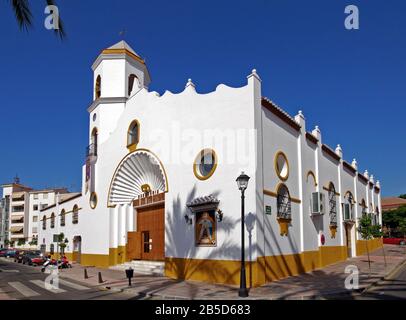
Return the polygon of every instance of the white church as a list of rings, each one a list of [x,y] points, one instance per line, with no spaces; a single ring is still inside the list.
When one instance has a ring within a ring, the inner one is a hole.
[[[359,217],[370,213],[375,223],[382,224],[380,183],[368,172],[359,173],[356,161],[346,162],[341,146],[333,148],[323,144],[320,128],[307,132],[305,117],[300,110],[294,118],[262,94],[260,77],[254,69],[247,77],[245,87],[233,88],[220,84],[214,92],[200,94],[190,78],[181,93],[167,91],[162,95],[148,89],[151,79],[145,62],[124,40],[100,52],[92,67],[94,74],[94,100],[89,107],[89,140],[85,163],[82,168],[82,193],[41,210],[38,243],[44,251],[56,254],[59,250],[54,234],[64,233],[67,245],[65,251],[68,258],[84,265],[118,268],[131,265],[145,272],[163,274],[171,278],[188,279],[218,283],[239,284],[241,245],[241,193],[235,180],[243,172],[250,177],[245,193],[245,251],[248,286],[258,286],[274,280],[309,271],[364,253],[367,245],[371,250],[382,246],[381,238],[364,242],[356,230]]]

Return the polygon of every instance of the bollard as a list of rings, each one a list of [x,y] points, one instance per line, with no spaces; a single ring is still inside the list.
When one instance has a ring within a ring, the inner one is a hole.
[[[103,283],[103,279],[102,278],[101,272],[98,272],[98,283]]]
[[[133,276],[134,271],[130,266],[130,268],[125,270],[126,276],[127,277],[129,282],[129,286],[131,287],[131,280]]]
[[[89,278],[87,273],[87,269],[85,267],[84,272],[84,278],[87,279]]]

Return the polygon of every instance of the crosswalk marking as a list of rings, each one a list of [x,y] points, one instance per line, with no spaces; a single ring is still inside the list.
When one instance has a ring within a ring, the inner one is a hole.
[[[24,296],[27,297],[31,297],[41,295],[28,287],[24,285],[20,282],[9,282],[8,284],[19,292]]]
[[[1,269],[0,267],[0,272],[3,272],[8,273],[6,272],[11,273],[18,273],[19,271],[20,270],[10,269]]]
[[[45,285],[45,281],[41,280],[30,280],[30,282],[42,288],[43,289],[47,290],[54,293],[61,293],[66,292],[66,290],[58,288],[53,288],[55,287],[49,288],[48,289]]]
[[[87,290],[90,288],[74,283],[61,279],[59,279],[59,284],[61,284],[74,289],[79,290]]]

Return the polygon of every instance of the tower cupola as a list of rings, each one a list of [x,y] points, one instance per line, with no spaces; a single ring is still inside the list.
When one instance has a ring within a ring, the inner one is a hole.
[[[128,98],[143,88],[147,88],[150,82],[150,76],[144,60],[123,40],[103,50],[92,65],[92,69],[94,73],[94,100],[101,98]]]

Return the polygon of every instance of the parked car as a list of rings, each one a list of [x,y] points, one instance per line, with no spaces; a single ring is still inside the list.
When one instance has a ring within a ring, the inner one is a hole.
[[[5,257],[8,250],[7,248],[1,248],[0,251],[0,257]]]
[[[6,252],[5,257],[9,258],[12,257],[12,258],[16,255],[17,251],[18,250],[12,249],[8,249]]]
[[[34,265],[42,265],[45,260],[41,251],[37,250],[32,250],[34,251],[27,251],[23,256],[22,260],[23,264]]]
[[[383,238],[383,243],[386,244],[402,245],[403,242],[403,246],[405,244],[406,240],[406,238]]]

